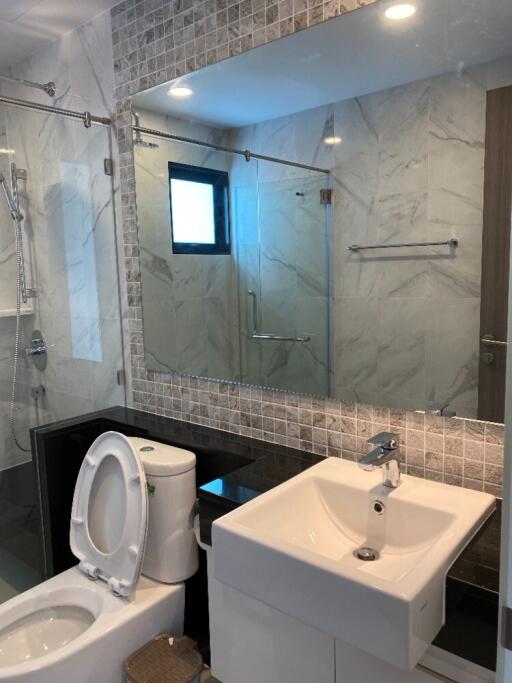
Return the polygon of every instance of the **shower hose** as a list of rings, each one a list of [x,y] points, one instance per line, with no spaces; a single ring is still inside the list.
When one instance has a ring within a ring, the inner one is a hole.
[[[21,313],[22,283],[24,280],[24,262],[22,232],[21,220],[18,216],[15,220],[15,241],[16,263],[16,310],[15,343],[14,347],[10,411],[10,425],[12,437],[17,448],[22,451],[28,453],[31,449],[23,446],[20,442],[17,436],[15,422],[15,412],[17,381],[19,355],[21,336]]]

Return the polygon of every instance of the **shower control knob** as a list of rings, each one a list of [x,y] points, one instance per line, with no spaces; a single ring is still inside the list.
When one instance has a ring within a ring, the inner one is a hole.
[[[31,347],[27,349],[27,354],[30,355],[41,355],[46,353],[46,347],[43,340],[37,340],[38,344],[37,343],[32,345]]]
[[[47,346],[41,331],[37,330],[34,330],[31,337],[31,345],[26,349],[27,357],[31,358],[34,364],[38,370],[45,370],[47,363]]]

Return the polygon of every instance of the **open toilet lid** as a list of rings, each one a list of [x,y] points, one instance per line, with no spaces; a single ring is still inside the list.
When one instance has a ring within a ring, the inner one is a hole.
[[[80,561],[80,569],[90,576],[107,581],[112,591],[120,595],[128,595],[135,590],[140,575],[146,538],[148,507],[146,481],[142,465],[128,438],[117,432],[106,432],[98,437],[90,447],[80,469],[75,488],[72,509],[70,531],[70,544],[72,552]]]

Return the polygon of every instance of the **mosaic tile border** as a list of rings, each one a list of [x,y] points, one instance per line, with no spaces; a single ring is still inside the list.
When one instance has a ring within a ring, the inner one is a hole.
[[[160,375],[150,372],[151,380],[133,379],[133,407],[161,415],[319,454],[356,460],[369,449],[366,439],[380,431],[393,431],[400,435],[402,459],[407,473],[433,480],[501,495],[504,425],[457,418],[447,418],[360,404],[348,404],[333,400],[262,389],[232,383],[203,380],[177,375]]]

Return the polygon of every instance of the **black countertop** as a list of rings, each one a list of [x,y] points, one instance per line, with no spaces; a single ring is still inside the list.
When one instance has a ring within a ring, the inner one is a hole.
[[[193,450],[197,456],[197,476],[201,537],[206,544],[211,544],[211,527],[214,520],[323,460],[321,456],[127,408],[117,407],[32,429],[32,445],[42,489],[43,522],[45,527],[46,553],[49,575],[62,571],[76,561],[69,553],[67,540],[69,525],[69,513],[75,481],[82,459],[93,440],[104,431],[115,430],[133,436],[141,436]],[[489,669],[495,669],[498,613],[500,510],[499,503],[497,509],[460,556],[448,573],[446,623],[433,644]]]
[[[480,589],[489,591],[497,595],[499,591],[500,536],[501,530],[501,501],[498,499],[496,510],[475,536],[450,569],[448,576],[459,581]]]

